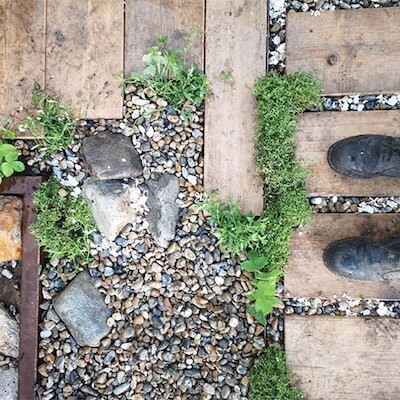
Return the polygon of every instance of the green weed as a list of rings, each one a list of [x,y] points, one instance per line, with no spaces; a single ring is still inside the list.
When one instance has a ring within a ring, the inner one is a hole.
[[[15,133],[4,126],[0,126],[0,185],[3,179],[11,176],[16,172],[22,172],[25,168],[24,164],[20,161],[18,161],[18,152],[14,145],[10,143],[9,139],[15,139]]]
[[[182,49],[174,48],[168,48],[168,36],[160,36],[157,41],[157,45],[149,49],[149,53],[143,56],[143,60],[146,65],[142,72],[133,71],[130,77],[123,81],[124,87],[130,83],[149,88],[160,97],[166,100],[173,109],[177,111],[181,111],[184,116],[188,116],[191,112],[189,110],[191,106],[201,102],[205,97],[207,93],[208,82],[205,75],[196,63],[187,61],[188,55],[192,47],[191,37],[187,34],[182,35],[187,45]]]
[[[298,225],[309,223],[312,213],[304,186],[304,180],[309,172],[295,157],[294,135],[297,115],[310,107],[319,107],[321,103],[321,86],[319,81],[310,75],[300,72],[289,75],[279,75],[274,73],[258,80],[254,92],[257,101],[258,127],[256,137],[256,154],[255,159],[258,170],[264,179],[265,185],[264,193],[266,206],[264,211],[260,217],[256,217],[251,214],[242,215],[238,204],[232,201],[221,203],[213,192],[202,206],[211,214],[210,222],[214,225],[222,248],[234,254],[248,250],[249,263],[242,263],[243,268],[253,273],[253,289],[247,296],[254,301],[250,309],[260,322],[265,323],[265,316],[270,313],[278,300],[275,295],[276,285],[283,274],[288,261],[290,240],[294,230]]]
[[[19,125],[19,129],[29,131],[34,136],[39,148],[43,154],[47,157],[56,152],[65,149],[72,141],[74,136],[75,122],[73,115],[73,111],[60,103],[60,97],[47,90],[42,90],[38,84],[35,84],[32,99],[32,103],[36,109],[28,112],[26,119]]]
[[[39,243],[48,254],[51,259],[63,258],[67,261],[74,263],[79,261],[86,264],[90,259],[90,247],[91,235],[96,228],[88,205],[81,197],[77,198],[73,197],[70,193],[71,189],[62,187],[54,177],[46,182],[42,183],[34,195],[33,203],[37,216],[37,220],[30,228]],[[63,198],[59,193],[61,188],[67,190],[68,194]]]
[[[305,398],[301,391],[295,388],[293,380],[289,375],[284,353],[281,349],[274,347],[268,347],[261,356],[261,357],[256,360],[254,365],[250,371],[250,389],[249,400],[301,400]]]

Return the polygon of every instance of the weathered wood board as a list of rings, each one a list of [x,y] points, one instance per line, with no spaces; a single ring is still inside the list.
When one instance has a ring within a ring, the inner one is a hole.
[[[352,10],[342,10],[323,12],[317,17],[307,13],[288,13],[286,32],[287,53],[286,66],[288,74],[298,69],[308,72],[315,72],[321,78],[324,94],[335,95],[350,93],[360,93],[367,94],[400,92],[400,76],[398,72],[398,66],[400,62],[400,8],[391,8]]]
[[[155,45],[157,38],[162,35],[167,35],[169,38],[169,46],[174,47],[183,48],[189,44],[182,37],[183,33],[191,34],[192,38],[193,46],[188,55],[189,60],[197,62],[200,67],[203,68],[204,58],[204,24],[205,0],[126,0],[125,13],[125,67],[124,65],[125,76],[129,76],[133,70],[141,70],[143,66],[142,58],[144,54],[147,54],[150,47]]]
[[[323,251],[331,243],[337,240],[353,237],[366,237],[379,242],[384,242],[393,238],[400,238],[400,216],[395,214],[377,214],[373,215],[361,214],[331,214],[315,214],[308,227],[299,229],[294,234],[291,241],[289,263],[285,276],[285,297],[292,297],[321,298],[332,300],[346,298],[357,298],[364,297],[368,299],[381,299],[385,300],[400,299],[400,280],[396,280],[381,282],[362,282],[348,279],[336,275],[329,271],[323,261]]]
[[[92,0],[88,2],[84,0],[64,0],[61,7],[59,2],[49,0],[47,6],[46,81],[49,87],[57,93],[62,94],[67,102],[71,104],[77,104],[77,116],[84,118],[122,118],[122,91],[119,87],[119,79],[113,75],[123,71],[124,0]]]
[[[35,81],[44,86],[45,46],[45,0],[0,0],[0,119],[6,118],[15,113],[19,107],[29,107]]]
[[[398,375],[398,371],[400,367],[400,320],[388,318],[336,317],[325,316],[321,317],[304,317],[292,316],[285,316],[285,346],[286,356],[295,380],[306,395],[307,400],[395,400],[399,400],[400,382]]]
[[[263,210],[263,190],[261,181],[256,175],[256,169],[254,161],[254,139],[256,118],[255,113],[255,100],[251,93],[256,78],[266,74],[266,0],[221,0],[207,3],[206,24],[207,35],[206,56],[206,73],[211,83],[211,95],[206,104],[205,125],[205,190],[218,189],[221,198],[225,200],[231,197],[239,202],[244,212],[250,211],[257,215]]]
[[[378,177],[370,179],[354,179],[336,173],[329,165],[327,159],[328,150],[334,143],[345,138],[365,134],[376,134],[400,137],[400,111],[395,110],[391,111],[340,112],[306,113],[301,116],[295,136],[297,148],[297,157],[304,159],[311,172],[310,176],[307,180],[307,190],[311,196],[328,196],[332,195],[355,196],[385,196],[400,195],[400,178]]]

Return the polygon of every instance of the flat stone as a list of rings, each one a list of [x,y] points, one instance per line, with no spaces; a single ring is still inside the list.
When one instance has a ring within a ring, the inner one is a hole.
[[[1,400],[18,400],[18,370],[14,368],[10,368],[7,370],[0,370],[0,392]]]
[[[176,225],[178,220],[178,205],[176,204],[176,200],[179,193],[179,181],[177,177],[171,174],[165,173],[158,181],[152,180],[147,182],[148,194],[148,199],[147,204],[149,211],[147,217],[153,238],[156,244],[167,249],[169,243],[175,236]]]
[[[94,285],[91,280],[89,273],[86,271],[79,274],[67,287],[63,292],[54,299],[53,303],[54,309],[58,315],[60,317],[75,340],[81,346],[99,347],[101,339],[109,333],[111,329],[107,324],[107,319],[111,316],[112,312],[105,304],[103,296]]]
[[[22,204],[22,200],[16,197],[6,196],[0,196],[0,262],[6,262],[14,260],[20,260],[22,248],[21,245],[21,233],[22,211],[23,207]]]
[[[1,305],[0,308],[0,353],[14,358],[18,358],[19,352],[19,325]]]
[[[138,213],[143,212],[146,199],[142,194],[139,188],[133,183],[127,184],[117,180],[95,180],[88,177],[83,186],[83,197],[90,203],[92,214],[99,230],[110,240],[114,240],[126,225],[135,221]]]
[[[113,134],[107,131],[105,131],[96,135],[85,138],[82,145],[82,152],[83,158],[89,173],[93,178],[100,179],[120,179],[140,176],[144,170],[139,156],[130,138],[120,134]]]

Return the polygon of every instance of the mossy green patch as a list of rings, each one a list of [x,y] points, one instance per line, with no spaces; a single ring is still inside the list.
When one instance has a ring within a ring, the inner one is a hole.
[[[301,400],[305,398],[301,391],[295,388],[293,380],[289,374],[284,354],[281,349],[274,347],[270,347],[265,350],[261,357],[256,360],[254,365],[250,371],[250,389],[249,400]]]

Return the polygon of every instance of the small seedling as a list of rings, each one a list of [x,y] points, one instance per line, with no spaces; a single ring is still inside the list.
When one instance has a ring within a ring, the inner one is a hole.
[[[176,48],[168,48],[168,44],[169,40],[168,36],[160,36],[157,41],[157,45],[150,48],[148,54],[143,55],[143,61],[146,65],[142,72],[133,71],[130,77],[123,82],[124,88],[129,83],[149,88],[158,96],[166,100],[175,111],[180,111],[185,117],[189,116],[191,106],[198,104],[204,99],[207,93],[208,82],[205,75],[196,63],[188,61],[188,55],[192,47],[191,36],[188,34],[183,34],[183,38],[186,42],[186,46],[182,49]]]

